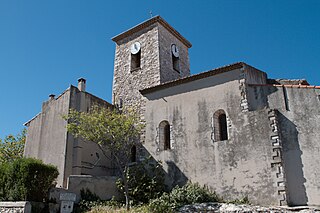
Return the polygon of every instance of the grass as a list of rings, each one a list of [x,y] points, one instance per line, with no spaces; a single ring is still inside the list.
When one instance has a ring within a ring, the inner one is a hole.
[[[122,208],[106,206],[99,206],[95,207],[91,210],[86,213],[149,213],[148,207],[145,204],[144,206],[136,207],[132,207],[129,212],[128,210],[127,212],[126,208],[122,207]]]

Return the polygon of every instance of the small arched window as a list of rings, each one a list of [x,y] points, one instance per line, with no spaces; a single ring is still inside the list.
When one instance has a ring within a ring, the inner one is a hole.
[[[141,44],[138,42],[136,42],[132,44],[130,48],[131,54],[131,71],[133,71],[140,68],[141,64]]]
[[[179,57],[179,51],[177,45],[173,44],[171,46],[172,61],[173,69],[179,73],[180,73]]]
[[[134,144],[131,148],[131,157],[130,155],[131,159],[131,162],[136,162],[136,147]]]
[[[227,118],[226,114],[224,110],[220,109],[221,110],[216,111],[213,116],[214,134],[214,139],[215,141],[219,141],[228,140],[228,135],[227,122]]]
[[[171,149],[170,136],[170,125],[168,121],[162,121],[159,125],[159,140],[161,149],[166,150],[167,150]]]

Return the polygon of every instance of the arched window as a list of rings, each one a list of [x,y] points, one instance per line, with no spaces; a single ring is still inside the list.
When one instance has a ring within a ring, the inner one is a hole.
[[[141,62],[141,51],[139,51],[139,52],[135,54],[131,54],[131,71],[135,70],[139,68],[140,68]]]
[[[170,136],[170,125],[168,121],[162,121],[159,125],[159,138],[160,148],[164,150],[168,150],[171,149]]]
[[[174,44],[172,44],[171,47],[172,61],[173,69],[179,73],[180,73],[179,57],[179,52],[178,47]]]
[[[130,48],[131,56],[131,71],[133,71],[140,68],[141,62],[141,44],[137,41],[133,43]]]
[[[221,110],[216,111],[213,116],[214,134],[214,141],[219,141],[228,140],[228,134],[227,123],[227,119],[226,114],[224,110],[220,109]]]
[[[136,147],[134,144],[131,148],[131,157],[130,155],[131,159],[131,162],[136,162]]]

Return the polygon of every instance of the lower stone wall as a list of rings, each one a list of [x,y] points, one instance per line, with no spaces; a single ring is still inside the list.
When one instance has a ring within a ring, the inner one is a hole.
[[[31,204],[27,201],[23,202],[0,202],[0,213],[31,213]]]
[[[80,201],[81,196],[80,195],[81,189],[87,189],[94,193],[98,196],[103,200],[110,200],[112,197],[119,198],[121,195],[118,191],[116,184],[116,179],[117,181],[118,177],[112,176],[102,176],[80,175],[71,175],[68,179],[68,187],[67,191],[76,194],[76,203]]]

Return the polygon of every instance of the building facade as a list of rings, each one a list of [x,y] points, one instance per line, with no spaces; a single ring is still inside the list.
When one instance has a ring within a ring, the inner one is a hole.
[[[320,205],[320,125],[320,86],[310,86],[306,80],[291,80],[269,79],[266,73],[242,62],[236,63],[190,76],[188,49],[192,46],[190,42],[158,15],[116,36],[112,39],[116,44],[113,86],[113,105],[118,107],[133,106],[138,109],[145,127],[141,136],[141,148],[138,152],[141,158],[150,155],[156,160],[160,160],[166,173],[166,182],[168,186],[182,185],[189,181],[205,185],[227,199],[235,199],[247,196],[252,203],[263,205]],[[29,156],[44,157],[27,144],[41,144],[41,150],[51,146],[42,139],[38,139],[32,134],[34,126],[41,126],[42,130],[52,128],[38,122],[36,117],[29,124],[26,153],[36,153]],[[52,139],[62,132],[67,135],[62,129],[63,122],[55,125],[57,130],[47,137]],[[60,155],[70,159],[71,154],[60,151]],[[68,106],[60,108],[67,112]],[[66,170],[62,165],[58,169]],[[66,178],[70,172],[63,174]]]
[[[92,142],[74,138],[66,129],[67,121],[62,117],[68,114],[70,109],[75,109],[82,112],[87,112],[93,104],[105,107],[112,107],[112,105],[105,101],[85,91],[86,85],[86,80],[81,77],[78,81],[78,88],[72,85],[57,97],[50,95],[49,100],[42,103],[42,111],[24,125],[28,127],[24,156],[41,159],[44,163],[56,165],[60,173],[57,180],[57,187],[67,188],[69,175],[94,175],[99,176],[114,175],[114,168],[113,164],[108,157],[103,154],[98,145]]]

